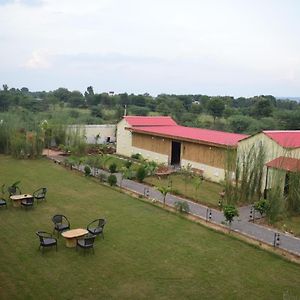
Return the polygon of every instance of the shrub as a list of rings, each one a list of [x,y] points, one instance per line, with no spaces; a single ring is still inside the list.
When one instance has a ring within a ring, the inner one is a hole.
[[[187,202],[185,201],[177,201],[176,200],[175,205],[176,210],[180,212],[181,213],[188,213],[189,211],[189,206]]]
[[[123,178],[128,179],[133,179],[134,177],[134,172],[133,170],[129,168],[123,167],[122,169],[121,167],[120,173],[121,173]]]
[[[116,163],[113,163],[109,165],[109,169],[110,173],[115,173],[117,171],[117,167]]]
[[[87,164],[84,168],[85,177],[86,176],[90,176],[91,174],[91,169]]]
[[[148,161],[150,162],[146,162],[144,166],[146,170],[146,174],[149,176],[150,176],[154,175],[156,171],[158,166],[156,162],[152,161]]]
[[[137,179],[139,182],[143,182],[143,181],[145,178],[147,174],[147,172],[144,166],[140,166],[137,171],[136,174]]]
[[[115,175],[112,174],[108,176],[107,180],[110,185],[111,186],[115,186],[117,183],[117,179]]]
[[[224,205],[223,210],[224,216],[226,220],[229,224],[230,226],[232,222],[234,217],[239,215],[237,208],[233,205]]]
[[[134,154],[133,155],[132,153],[131,158],[135,159],[140,160],[142,159],[142,155],[138,153]]]
[[[264,214],[266,214],[269,208],[269,201],[264,199],[263,199],[261,200],[260,200],[256,202],[255,202],[253,206],[255,210],[259,212],[261,216]]]
[[[128,160],[127,160],[124,165],[126,165],[124,166],[128,169],[132,166],[132,162]]]

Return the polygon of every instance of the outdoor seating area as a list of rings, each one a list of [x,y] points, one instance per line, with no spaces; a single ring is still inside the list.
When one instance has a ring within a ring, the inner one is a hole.
[[[97,219],[88,224],[86,229],[81,228],[71,229],[70,222],[67,217],[61,214],[55,214],[51,219],[54,225],[52,234],[45,231],[37,231],[36,234],[39,238],[40,244],[38,249],[42,248],[42,254],[45,247],[56,246],[56,252],[57,248],[58,241],[60,234],[65,240],[65,246],[68,248],[73,248],[87,250],[91,249],[94,254],[94,243],[96,236],[101,235],[104,240],[104,227],[106,223],[106,219],[103,218]],[[52,235],[56,232],[57,234],[57,238]]]
[[[13,207],[16,208],[22,207],[26,209],[31,208],[33,208],[35,202],[37,203],[46,200],[46,198],[47,188],[45,187],[40,188],[36,190],[31,194],[30,193],[26,194],[22,194],[21,188],[17,185],[21,182],[19,181],[18,181],[13,184],[9,186],[5,190],[5,184],[2,185],[2,196],[0,200],[0,207],[5,206],[7,209],[8,205],[7,200],[10,200]]]

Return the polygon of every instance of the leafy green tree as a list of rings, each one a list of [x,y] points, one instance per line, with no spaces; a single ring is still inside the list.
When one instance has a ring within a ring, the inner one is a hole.
[[[300,127],[300,109],[299,109],[292,111],[284,110],[280,111],[275,114],[275,118],[277,119],[281,129],[288,130],[298,130]]]
[[[77,91],[73,91],[70,96],[68,102],[71,107],[79,107],[84,104],[84,98],[81,92]]]
[[[255,103],[253,110],[253,115],[259,118],[264,117],[268,117],[272,115],[273,110],[273,106],[271,100],[267,98],[261,97],[257,97]]]
[[[228,118],[228,121],[230,130],[237,133],[241,133],[248,132],[249,130],[249,128],[256,120],[249,116],[239,115],[235,115]]]
[[[58,89],[53,91],[53,95],[61,101],[66,103],[69,102],[70,96],[71,98],[71,93],[68,89],[64,88],[58,88]]]
[[[216,118],[219,118],[223,116],[223,113],[225,109],[225,105],[223,100],[219,98],[213,98],[208,102],[207,107],[208,112],[212,115],[215,123]]]
[[[87,89],[84,94],[85,98],[86,101],[88,105],[95,105],[95,95],[93,89],[93,88],[94,87],[91,86],[87,87]]]

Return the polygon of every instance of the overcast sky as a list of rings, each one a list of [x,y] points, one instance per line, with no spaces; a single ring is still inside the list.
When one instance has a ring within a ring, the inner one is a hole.
[[[248,96],[263,94],[272,94],[276,96],[300,96],[300,0],[253,0],[249,1],[231,0],[63,0],[0,0],[0,84],[6,83],[10,87],[27,87],[31,90],[51,90],[61,87],[83,91],[91,84],[97,92],[109,91],[158,94],[164,93]]]

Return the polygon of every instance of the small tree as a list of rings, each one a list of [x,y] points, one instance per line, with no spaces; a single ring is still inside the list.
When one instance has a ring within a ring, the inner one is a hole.
[[[260,200],[256,202],[255,202],[253,206],[255,210],[259,212],[261,216],[262,216],[267,213],[268,210],[270,205],[269,206],[269,201],[265,199],[261,199],[263,200]]]
[[[115,173],[117,171],[117,167],[116,163],[113,163],[109,165],[109,169],[110,173]]]
[[[157,189],[163,196],[163,205],[165,208],[165,202],[167,194],[171,191],[171,188],[170,187],[166,187],[162,186],[163,187],[157,187]]]
[[[180,212],[181,213],[188,213],[189,211],[189,206],[187,202],[185,201],[177,201],[176,200],[175,205],[176,210]]]
[[[181,175],[182,174],[185,185],[185,194],[187,194],[187,184],[189,183],[193,176],[192,170],[192,166],[193,165],[189,164],[185,167],[182,167],[180,171]]]
[[[217,117],[222,117],[223,113],[225,109],[225,105],[223,100],[220,98],[214,98],[210,100],[209,101],[207,105],[207,109],[208,111],[212,116],[214,120],[214,124]]]
[[[229,224],[230,228],[231,226],[231,224],[234,218],[234,217],[239,216],[238,209],[233,205],[225,205],[224,207],[223,205],[223,210],[224,216],[226,220]]]
[[[194,180],[192,182],[195,188],[195,190],[196,194],[197,194],[199,190],[201,185],[202,185],[204,179],[203,176],[195,176]]]
[[[111,186],[115,186],[117,183],[117,177],[114,175],[112,174],[108,176],[107,180],[110,185]]]
[[[87,175],[87,177],[91,175],[91,168],[87,165],[84,167],[84,172],[86,177]]]
[[[139,182],[143,182],[143,181],[145,178],[147,174],[146,170],[144,166],[140,166],[137,171],[136,176]]]

